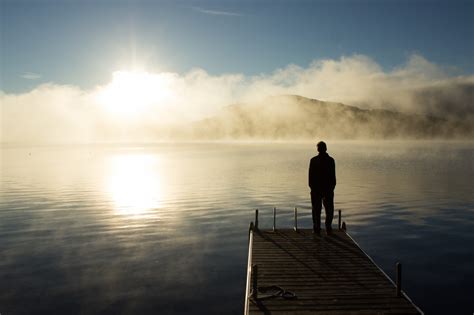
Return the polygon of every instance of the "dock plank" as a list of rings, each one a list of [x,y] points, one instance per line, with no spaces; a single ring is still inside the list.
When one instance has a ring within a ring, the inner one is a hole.
[[[341,230],[335,230],[331,236],[327,236],[323,230],[322,236],[314,236],[311,230],[303,230],[284,229],[275,231],[269,230],[253,230],[249,258],[249,264],[258,266],[257,279],[252,271],[249,275],[247,290],[250,295],[252,281],[257,280],[257,287],[262,287],[276,285],[297,295],[295,299],[285,299],[281,297],[273,297],[259,300],[258,296],[262,297],[261,293],[257,294],[257,299],[249,297],[250,302],[246,303],[245,314],[423,314],[405,294],[397,298],[394,284],[373,262],[359,247],[348,234]]]

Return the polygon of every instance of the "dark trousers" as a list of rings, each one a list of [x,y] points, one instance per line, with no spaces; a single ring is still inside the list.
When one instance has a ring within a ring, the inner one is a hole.
[[[327,192],[321,193],[323,192],[315,192],[311,192],[312,213],[313,223],[313,227],[315,231],[320,231],[322,203],[324,206],[326,216],[325,223],[327,231],[332,229],[332,224],[334,213],[334,191]]]

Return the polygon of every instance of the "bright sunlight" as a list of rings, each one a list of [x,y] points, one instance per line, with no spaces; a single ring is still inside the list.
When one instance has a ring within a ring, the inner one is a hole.
[[[142,155],[127,154],[123,155],[114,156],[110,164],[110,175],[107,185],[107,189],[110,197],[114,204],[115,212],[119,214],[130,216],[142,215],[147,213],[152,210],[160,207],[161,191],[159,178],[156,177],[156,172],[152,170],[157,167],[157,158],[150,155]]]
[[[143,114],[152,105],[159,105],[163,106],[166,101],[170,99],[171,95],[171,79],[169,75],[165,73],[159,74],[151,74],[147,72],[139,71],[114,71],[112,81],[99,92],[97,99],[99,103],[104,105],[111,113],[125,116],[132,115]]]

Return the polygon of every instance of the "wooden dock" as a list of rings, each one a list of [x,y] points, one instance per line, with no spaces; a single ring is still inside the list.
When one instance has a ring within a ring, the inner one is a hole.
[[[333,234],[328,237],[323,229],[321,236],[314,236],[311,229],[297,229],[260,230],[252,225],[249,234],[249,254],[245,308],[245,314],[424,314],[401,289],[401,269],[398,270],[398,286],[384,273],[343,229],[333,229]]]

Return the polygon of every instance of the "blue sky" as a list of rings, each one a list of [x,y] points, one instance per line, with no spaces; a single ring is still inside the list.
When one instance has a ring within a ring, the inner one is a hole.
[[[76,85],[84,89],[109,82],[113,71],[139,66],[148,71],[166,71],[185,73],[194,68],[201,68],[213,75],[239,73],[249,76],[272,72],[289,64],[296,64],[306,68],[313,60],[332,59],[359,54],[369,56],[385,69],[390,69],[404,62],[411,53],[418,53],[437,65],[455,68],[458,73],[472,74],[474,70],[474,1],[233,1],[45,1],[1,0],[1,90],[12,93],[27,91],[44,82]]]

